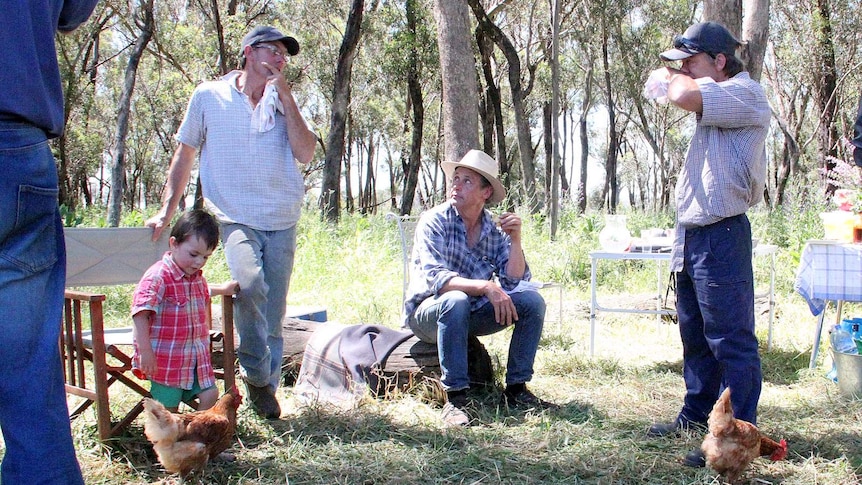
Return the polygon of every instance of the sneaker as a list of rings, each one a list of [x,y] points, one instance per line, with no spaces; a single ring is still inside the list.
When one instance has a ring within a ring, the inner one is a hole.
[[[683,460],[683,465],[694,468],[701,468],[705,467],[705,456],[703,451],[699,448],[692,450],[686,454]]]
[[[279,419],[281,414],[280,406],[273,390],[268,386],[258,387],[247,382],[245,383],[251,408],[260,416],[267,419]]]
[[[460,396],[456,396],[446,402],[441,413],[441,417],[445,427],[467,427],[470,423],[470,419],[467,413],[466,409],[468,405],[468,399],[462,395]]]
[[[558,409],[559,405],[540,399],[525,387],[516,393],[511,393],[507,390],[502,393],[500,401],[501,407],[512,408],[520,408],[525,409],[529,408],[540,409]]]

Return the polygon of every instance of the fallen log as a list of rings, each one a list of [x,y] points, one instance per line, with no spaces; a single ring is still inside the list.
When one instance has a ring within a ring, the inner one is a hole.
[[[430,384],[439,386],[440,368],[436,345],[423,342],[413,336],[394,349],[385,363],[380,381],[385,384],[385,389],[373,390],[385,394],[397,389],[402,391],[409,390],[420,384]],[[283,331],[284,343],[282,369],[284,385],[293,387],[299,374],[306,345],[314,332],[323,323],[287,317],[283,321]],[[468,368],[472,387],[494,385],[494,373],[490,355],[478,338],[472,337],[468,343]],[[213,362],[217,367],[223,360],[221,349],[216,348],[213,354]],[[220,328],[220,323],[214,320],[213,325],[214,330]],[[238,336],[234,342],[240,342]]]

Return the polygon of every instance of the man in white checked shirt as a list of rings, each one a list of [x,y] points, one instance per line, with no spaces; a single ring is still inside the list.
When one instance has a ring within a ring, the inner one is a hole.
[[[154,241],[168,227],[189,180],[196,153],[200,150],[199,169],[206,208],[219,220],[226,259],[233,279],[240,284],[235,306],[235,322],[241,340],[237,354],[251,406],[260,416],[277,420],[281,412],[275,393],[280,381],[283,343],[281,322],[286,309],[286,297],[294,260],[296,233],[304,190],[304,181],[295,162],[308,163],[314,154],[316,139],[301,115],[282,71],[288,57],[299,53],[299,42],[271,27],[261,25],[243,37],[240,68],[217,80],[203,83],[195,89],[176,137],[179,144],[171,162],[161,210],[145,224],[154,228]]]
[[[763,198],[766,169],[765,145],[771,114],[767,100],[760,84],[751,79],[735,53],[740,43],[723,25],[712,22],[702,22],[692,26],[674,40],[673,48],[659,55],[663,61],[681,61],[679,69],[665,67],[653,72],[650,79],[663,79],[667,100],[681,109],[695,113],[697,124],[676,188],[677,221],[670,266],[676,277],[678,322],[683,346],[684,379],[687,391],[681,411],[672,423],[655,424],[647,431],[650,436],[674,435],[683,429],[705,429],[710,410],[725,386],[731,388],[734,417],[755,423],[762,378],[758,344],[754,331],[754,295],[751,228],[745,211]],[[701,468],[705,463],[700,448],[686,454],[684,464]],[[647,92],[656,93],[654,85]]]

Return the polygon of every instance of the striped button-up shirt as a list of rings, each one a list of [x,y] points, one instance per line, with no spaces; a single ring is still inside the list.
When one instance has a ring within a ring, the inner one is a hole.
[[[760,84],[750,78],[747,72],[743,72],[725,81],[717,82],[709,78],[697,78],[703,101],[703,111],[698,116],[694,134],[676,186],[677,222],[676,235],[671,258],[671,271],[681,271],[683,266],[683,251],[686,227],[697,227],[711,224],[725,218],[741,214],[761,200],[765,186],[766,172],[765,140],[768,133],[771,112],[766,96]]]
[[[511,245],[510,237],[495,225],[489,211],[484,211],[481,233],[478,243],[472,248],[468,248],[466,228],[461,217],[451,202],[447,201],[425,212],[417,223],[411,260],[411,273],[405,308],[405,317],[410,318],[423,300],[439,293],[440,289],[452,278],[458,276],[469,279],[488,280],[496,276],[504,290],[513,290],[522,279],[529,282],[531,274],[528,266],[522,278],[512,279],[504,272],[508,264]],[[477,310],[489,301],[487,297],[470,296],[471,310]]]
[[[135,342],[134,366],[140,365],[139,345],[148,344],[152,346],[157,360],[158,370],[155,374],[146,376],[151,380],[170,387],[192,389],[196,371],[200,389],[205,389],[215,384],[214,371],[211,363],[209,330],[206,319],[210,298],[207,283],[201,271],[193,275],[186,275],[172,259],[170,252],[166,252],[162,259],[147,270],[134,292],[131,312],[132,316],[146,309],[154,312],[150,318],[150,343]]]

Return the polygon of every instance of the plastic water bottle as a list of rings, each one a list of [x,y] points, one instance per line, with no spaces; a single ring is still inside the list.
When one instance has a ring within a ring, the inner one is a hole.
[[[858,354],[858,349],[852,334],[845,329],[840,325],[835,325],[830,332],[831,345],[833,352],[839,352],[847,354]],[[833,357],[833,362],[831,370],[828,372],[826,377],[834,382],[838,382],[837,373],[837,366]]]
[[[837,324],[831,331],[831,344],[834,351],[851,354],[858,354],[858,350],[852,334]]]

